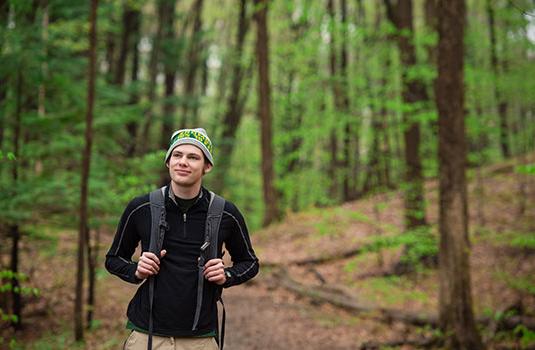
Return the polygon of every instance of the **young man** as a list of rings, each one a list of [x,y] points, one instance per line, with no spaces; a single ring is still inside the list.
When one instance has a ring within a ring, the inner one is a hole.
[[[202,272],[204,276],[200,313],[196,322],[199,269],[197,265],[204,240],[206,219],[211,196],[210,192],[201,186],[203,175],[213,169],[212,144],[203,128],[178,130],[172,135],[169,148],[165,157],[165,163],[169,170],[171,182],[164,190],[166,220],[168,226],[159,256],[148,251],[151,233],[151,208],[148,194],[133,199],[126,208],[121,219],[112,245],[106,256],[106,267],[108,271],[131,283],[140,283],[155,275],[152,314],[153,329],[152,346],[154,350],[219,349],[215,339],[218,325],[217,307],[216,303],[221,289],[240,284],[254,277],[259,269],[258,260],[253,250],[244,220],[239,210],[230,202],[226,200],[218,233],[218,253],[223,243],[232,257],[233,267],[225,267],[221,255],[207,261]],[[125,350],[147,350],[150,312],[149,283],[142,283],[129,304],[127,314],[127,327],[133,331],[125,342]],[[136,264],[131,259],[139,242],[141,242],[142,255]]]

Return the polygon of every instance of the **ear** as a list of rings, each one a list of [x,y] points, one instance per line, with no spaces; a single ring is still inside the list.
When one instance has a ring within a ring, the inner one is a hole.
[[[208,163],[210,162],[205,162],[204,168],[204,172],[205,174],[211,171],[213,167],[212,164]]]

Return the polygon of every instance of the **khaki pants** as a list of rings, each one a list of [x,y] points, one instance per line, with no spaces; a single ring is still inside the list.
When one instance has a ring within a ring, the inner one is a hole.
[[[214,337],[189,338],[152,336],[152,350],[216,350],[219,349]],[[148,335],[134,330],[126,340],[124,346],[123,350],[147,350]]]

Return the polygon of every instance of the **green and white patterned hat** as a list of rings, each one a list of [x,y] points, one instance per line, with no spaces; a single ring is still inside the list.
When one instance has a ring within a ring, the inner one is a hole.
[[[175,131],[171,137],[170,144],[165,157],[165,162],[166,164],[174,148],[182,144],[190,144],[195,146],[201,149],[205,156],[212,165],[214,165],[212,154],[212,144],[206,132],[203,128],[197,128],[193,129],[183,129]]]

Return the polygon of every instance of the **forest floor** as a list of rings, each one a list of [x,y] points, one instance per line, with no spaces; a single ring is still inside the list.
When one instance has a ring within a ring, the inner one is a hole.
[[[402,248],[394,245],[378,251],[371,249],[346,257],[340,257],[344,252],[361,247],[378,237],[397,237],[401,234],[403,209],[401,192],[390,192],[371,196],[337,207],[314,209],[298,214],[289,214],[285,221],[252,234],[253,244],[263,266],[259,275],[250,283],[225,290],[224,296],[227,314],[226,350],[272,349],[276,350],[313,349],[418,349],[417,343],[437,333],[431,327],[419,326],[382,317],[379,308],[422,315],[437,314],[439,282],[436,269],[420,266],[413,272],[403,275],[386,275],[399,260]],[[472,296],[477,317],[495,320],[479,329],[489,349],[525,349],[535,346],[535,330],[520,326],[513,330],[500,330],[498,320],[514,314],[535,319],[535,180],[513,174],[510,166],[503,165],[481,171],[482,187],[472,172],[469,192],[470,214]],[[103,257],[114,233],[102,234],[99,266],[95,319],[84,344],[73,344],[72,335],[76,247],[76,232],[61,232],[52,240],[23,240],[23,271],[29,271],[29,284],[40,289],[40,296],[25,296],[27,305],[23,319],[26,329],[14,335],[11,349],[120,349],[128,333],[125,327],[125,309],[136,288],[108,274],[103,268]],[[281,271],[286,271],[292,282],[307,291],[325,291],[363,305],[372,311],[356,312],[310,295],[306,296],[289,290],[281,278]],[[437,181],[426,183],[427,218],[433,234],[437,238]],[[299,265],[298,261],[315,257],[331,257],[322,263]],[[11,348],[6,344],[13,335],[4,330],[0,348]]]

